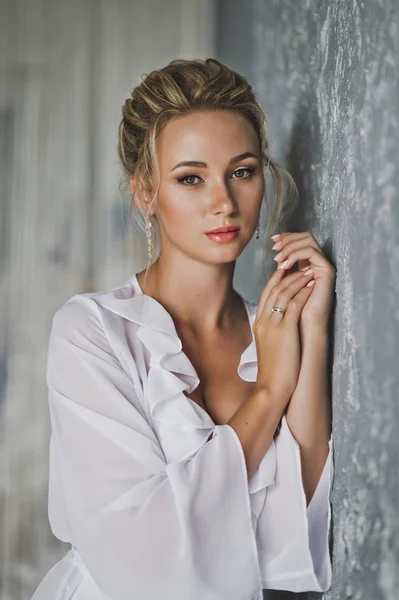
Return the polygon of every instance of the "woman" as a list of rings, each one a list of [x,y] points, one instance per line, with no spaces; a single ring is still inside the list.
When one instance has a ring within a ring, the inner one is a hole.
[[[331,585],[331,568],[329,552],[330,512],[329,498],[333,472],[330,408],[327,385],[327,327],[332,301],[335,273],[311,233],[285,233],[273,236],[279,267],[269,279],[258,304],[249,302],[233,289],[234,264],[259,227],[259,215],[265,191],[264,166],[271,169],[276,191],[268,222],[273,228],[286,208],[283,182],[293,185],[288,172],[269,157],[263,113],[246,79],[215,60],[176,60],[146,76],[125,102],[119,132],[118,150],[136,208],[145,219],[150,265],[112,290],[74,295],[56,313],[51,331],[47,367],[51,419],[49,517],[54,536],[73,545],[64,558],[48,572],[33,596],[34,600],[104,599],[121,600],[249,600],[262,599],[262,588],[326,591]],[[159,232],[160,252],[156,260],[152,225]],[[290,270],[298,262],[299,271]]]

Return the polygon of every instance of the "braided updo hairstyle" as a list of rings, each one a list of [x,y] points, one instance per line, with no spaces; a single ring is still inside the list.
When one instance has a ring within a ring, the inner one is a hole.
[[[174,117],[200,110],[220,110],[227,109],[235,111],[248,119],[255,129],[260,143],[262,165],[263,169],[269,168],[272,176],[274,189],[273,202],[268,201],[266,190],[264,196],[268,217],[268,223],[262,253],[262,264],[273,244],[270,238],[281,218],[291,211],[298,198],[298,192],[295,182],[287,169],[272,159],[269,153],[269,146],[266,132],[267,119],[253,92],[252,87],[245,78],[214,58],[185,60],[181,59],[173,60],[163,68],[142,75],[141,82],[133,90],[122,106],[122,117],[118,129],[118,153],[126,180],[121,182],[121,188],[124,192],[129,185],[130,178],[135,177],[135,190],[150,190],[153,194],[150,209],[156,201],[160,182],[156,148],[156,141],[165,124]],[[133,217],[140,229],[144,229],[147,216],[137,210],[137,218]],[[152,224],[159,237],[159,223],[154,214]],[[137,208],[132,198],[130,209],[130,217]],[[153,191],[154,174],[159,186]],[[148,262],[147,269],[152,265]]]

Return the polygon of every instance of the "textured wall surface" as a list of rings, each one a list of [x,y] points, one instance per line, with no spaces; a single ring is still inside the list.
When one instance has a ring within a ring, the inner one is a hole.
[[[268,116],[272,154],[290,169],[300,189],[301,201],[297,211],[280,229],[290,231],[311,231],[337,269],[335,318],[332,324],[332,352],[333,430],[335,438],[335,478],[333,494],[333,585],[326,599],[398,600],[399,594],[399,246],[399,7],[398,1],[286,0],[253,0],[245,4],[222,0],[219,14],[220,19],[219,58],[249,77]],[[247,28],[250,16],[250,31],[241,32],[241,12],[245,9]],[[276,597],[292,595],[275,593]]]

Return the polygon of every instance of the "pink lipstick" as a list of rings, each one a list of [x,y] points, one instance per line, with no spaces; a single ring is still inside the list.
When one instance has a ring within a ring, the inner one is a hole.
[[[220,227],[212,230],[206,233],[209,239],[219,243],[223,243],[231,241],[237,237],[240,229],[238,226],[227,226],[225,227]]]

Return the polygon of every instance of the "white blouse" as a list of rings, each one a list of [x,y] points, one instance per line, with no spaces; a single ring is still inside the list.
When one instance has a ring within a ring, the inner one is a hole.
[[[50,335],[46,374],[51,422],[48,511],[51,530],[58,539],[71,544],[71,549],[43,578],[31,600],[235,600],[261,600],[263,588],[295,591],[327,591],[332,583],[329,547],[331,507],[330,494],[333,478],[332,437],[329,442],[329,456],[308,508],[302,483],[300,449],[283,416],[280,434],[274,439],[248,484],[244,452],[235,430],[228,424],[216,425],[206,411],[187,397],[199,384],[199,377],[185,353],[170,314],[157,300],[143,293],[135,274],[123,284],[111,290],[73,295],[55,314]],[[245,381],[256,381],[257,372],[256,348],[254,339],[241,356],[237,374]],[[257,305],[244,299],[251,326],[255,318]]]

